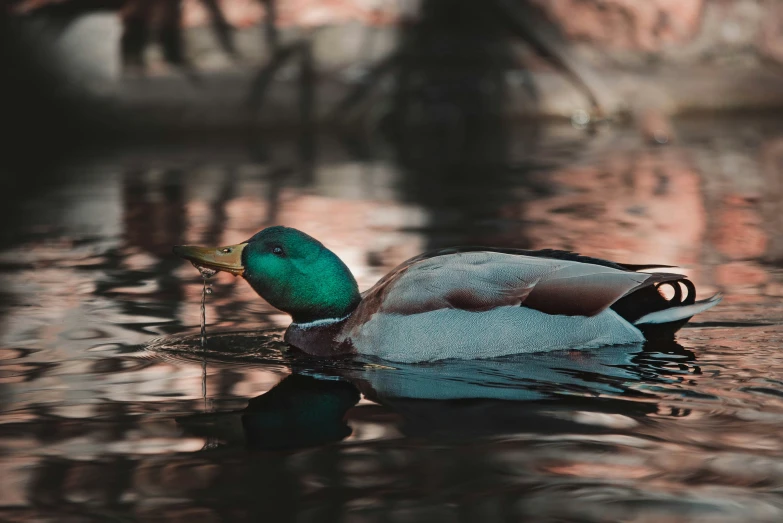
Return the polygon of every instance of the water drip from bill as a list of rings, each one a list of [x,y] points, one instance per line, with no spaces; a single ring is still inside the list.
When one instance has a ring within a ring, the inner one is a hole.
[[[203,286],[201,304],[201,322],[200,326],[201,338],[201,345],[202,349],[206,350],[207,341],[206,332],[206,312],[205,307],[206,295],[211,293],[211,288],[208,284],[206,277],[203,281]]]
[[[194,263],[193,265],[199,270],[203,279],[203,284],[201,304],[201,345],[203,354],[202,361],[202,395],[204,402],[204,410],[207,411],[207,373],[206,350],[207,346],[206,325],[206,312],[205,303],[207,294],[211,294],[212,290],[207,281],[207,280],[215,275],[218,271],[198,265]]]

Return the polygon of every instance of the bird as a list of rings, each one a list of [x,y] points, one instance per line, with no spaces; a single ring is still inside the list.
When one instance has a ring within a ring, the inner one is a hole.
[[[639,344],[649,340],[670,339],[691,317],[720,303],[720,293],[697,302],[695,285],[684,275],[670,272],[640,272],[672,268],[659,264],[642,265],[624,264],[556,249],[533,250],[467,246],[442,249],[421,254],[400,264],[362,294],[354,277],[343,261],[316,239],[292,227],[274,226],[263,229],[242,243],[219,247],[175,246],[172,251],[206,273],[225,272],[244,278],[254,291],[274,307],[290,315],[292,320],[284,335],[285,343],[313,356],[332,357],[351,355],[371,356],[394,362],[417,363],[451,359],[484,359],[516,354],[560,350],[586,349],[610,345]],[[671,297],[664,296],[664,287],[669,285]]]

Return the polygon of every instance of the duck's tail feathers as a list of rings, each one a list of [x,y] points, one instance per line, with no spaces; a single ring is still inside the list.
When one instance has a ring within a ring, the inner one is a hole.
[[[639,325],[664,324],[679,322],[686,320],[697,314],[705,311],[717,305],[722,299],[722,294],[717,294],[707,299],[698,301],[687,305],[676,306],[647,314],[634,321],[634,325],[641,326]]]

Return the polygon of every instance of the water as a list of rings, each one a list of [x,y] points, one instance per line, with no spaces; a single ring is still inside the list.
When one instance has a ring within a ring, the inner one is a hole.
[[[783,127],[770,120],[681,123],[674,142],[664,147],[645,146],[632,131],[603,131],[591,137],[567,127],[515,129],[457,146],[450,136],[414,136],[405,145],[345,143],[319,136],[317,157],[303,157],[297,142],[277,136],[249,149],[245,144],[117,150],[35,171],[48,181],[3,206],[13,217],[3,228],[0,269],[0,521],[517,521],[783,521],[783,276],[779,267],[783,256]],[[193,267],[170,254],[176,244],[228,245],[243,241],[262,227],[277,223],[298,227],[321,239],[348,263],[364,290],[400,261],[430,248],[458,244],[564,248],[631,263],[654,262],[684,266],[703,296],[722,291],[725,301],[684,328],[676,343],[516,356],[498,360],[403,365],[374,360],[319,361],[291,350],[281,341],[287,319],[258,298],[242,279],[221,273],[209,280],[215,292],[206,300],[206,282]],[[204,349],[205,314],[211,322]]]

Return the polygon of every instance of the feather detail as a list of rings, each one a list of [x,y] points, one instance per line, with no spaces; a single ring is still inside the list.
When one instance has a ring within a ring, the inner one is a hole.
[[[531,251],[502,252],[473,250],[469,248],[443,251],[414,258],[395,269],[364,294],[362,301],[348,322],[353,325],[365,322],[378,312],[404,315],[418,314],[441,309],[456,309],[477,312],[508,306],[524,306],[550,315],[593,316],[610,307],[620,299],[642,288],[685,279],[683,275],[663,273],[636,273],[611,262],[599,263],[588,263],[577,259],[597,260],[559,251],[537,251],[535,256],[523,254]],[[544,252],[560,257],[556,258],[542,256]]]
[[[703,312],[717,305],[723,299],[719,293],[707,299],[698,301],[689,305],[675,306],[663,310],[652,312],[643,316],[634,322],[634,325],[657,324],[663,324],[677,322],[688,319],[696,314]]]

